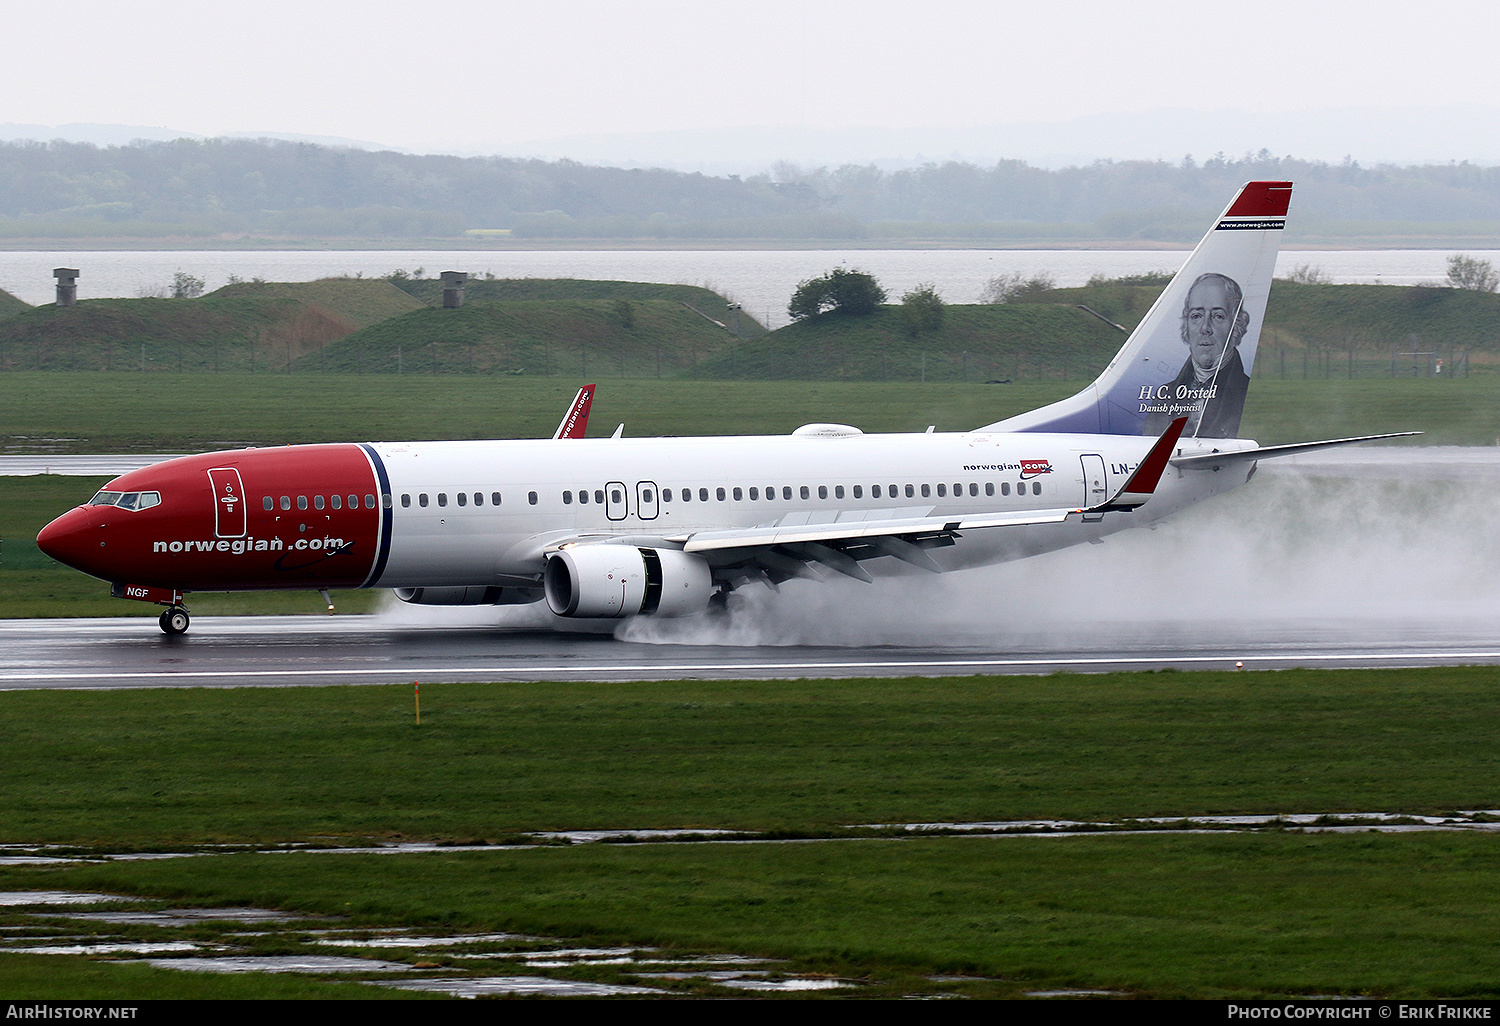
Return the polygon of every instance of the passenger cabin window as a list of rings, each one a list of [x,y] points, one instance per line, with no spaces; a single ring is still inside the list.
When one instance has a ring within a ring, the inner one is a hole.
[[[853,496],[855,499],[859,499],[863,497],[863,487],[859,485],[855,485],[853,488]]]
[[[914,490],[912,484],[905,484],[905,496],[909,498],[914,497]]]
[[[931,493],[929,485],[924,483],[920,487],[920,491],[923,498],[930,497]]]
[[[759,497],[758,492],[758,488],[754,487],[749,487],[749,498],[753,501],[757,501]]]
[[[297,498],[297,508],[300,510],[306,510],[308,507],[307,497],[303,495],[299,495]]]
[[[699,501],[708,501],[709,497],[709,493],[708,488],[704,487],[699,489]]]
[[[946,493],[946,483],[939,483],[937,486],[937,497],[945,497]],[[924,484],[924,496],[926,493],[926,487]]]
[[[580,504],[588,504],[589,500],[589,492],[586,490],[580,490],[578,494],[578,500]]]
[[[1009,482],[1001,482],[1001,495],[1010,495],[1010,486]]]
[[[483,506],[483,495],[480,491],[473,493],[473,504],[476,506]]]
[[[270,511],[274,509],[274,499],[270,496],[263,497],[263,506],[264,510]]]
[[[457,493],[456,496],[457,505],[462,507],[467,505],[467,497],[466,493]]]
[[[741,487],[734,487],[732,491],[733,499],[740,502],[743,498],[743,492]]]
[[[290,497],[284,495],[280,497],[280,508],[283,510],[290,510],[291,506]]]
[[[604,492],[601,488],[594,490],[594,501],[598,504],[604,504]]]
[[[428,497],[426,493],[419,493],[418,498],[419,507],[428,507]]]
[[[501,505],[501,493],[497,491],[491,493],[491,504],[497,506]]]
[[[325,501],[324,496],[318,495],[314,497],[313,503],[315,509],[321,510],[325,508]]]
[[[332,509],[337,510],[342,509],[342,499],[340,495],[335,494],[330,497],[330,505]]]
[[[571,505],[573,501],[573,493],[569,490],[564,490],[562,494],[562,500],[565,505]]]
[[[881,486],[877,484],[872,486],[871,493],[872,498],[881,498],[882,496]]]
[[[411,497],[409,493],[403,493],[401,497],[401,503],[402,507],[410,507],[411,503]]]
[[[811,497],[808,486],[801,486],[799,490],[800,498],[805,500]],[[825,493],[826,489],[824,489]]]
[[[835,488],[835,498],[842,499],[845,497],[845,490],[843,485],[837,485]]]
[[[535,506],[538,502],[538,494],[534,491],[530,491],[528,494],[528,503]]]
[[[726,490],[722,487],[718,487],[716,490],[716,499],[723,502],[726,498]]]
[[[993,482],[986,482],[984,487],[986,496],[993,496],[995,493]]]
[[[673,501],[673,490],[669,488],[662,490],[661,496],[663,502],[669,502]]]

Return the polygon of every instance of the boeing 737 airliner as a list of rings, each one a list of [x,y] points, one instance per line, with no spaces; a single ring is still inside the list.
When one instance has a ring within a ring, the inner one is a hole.
[[[505,604],[543,601],[563,617],[679,616],[705,612],[739,586],[839,574],[869,582],[876,575],[960,570],[1055,550],[1154,521],[1250,480],[1258,460],[1364,438],[1264,447],[1236,438],[1291,192],[1290,182],[1252,182],[1237,194],[1099,378],[1071,399],[967,432],[868,435],[851,426],[813,423],[778,437],[579,438],[592,388],[581,394],[554,439],[328,444],[240,450],[179,458],[126,474],[42,530],[37,543],[51,557],[112,584],[114,595],[162,604],[162,631],[175,635],[187,630],[189,591],[392,587],[404,601],[437,604]]]

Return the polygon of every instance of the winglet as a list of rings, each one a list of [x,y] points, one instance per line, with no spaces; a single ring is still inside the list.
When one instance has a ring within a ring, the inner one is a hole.
[[[1135,471],[1116,495],[1102,508],[1116,510],[1133,509],[1145,503],[1153,494],[1171,458],[1173,449],[1184,430],[1188,417],[1179,417],[1172,421],[1137,467]]]
[[[584,437],[593,396],[597,385],[587,384],[578,390],[569,408],[553,436],[553,440],[565,438],[575,439]]]

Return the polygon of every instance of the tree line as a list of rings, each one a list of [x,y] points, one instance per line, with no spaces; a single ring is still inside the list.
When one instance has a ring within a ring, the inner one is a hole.
[[[1262,153],[1203,161],[1103,161],[1051,171],[1011,159],[985,166],[948,161],[890,172],[870,165],[804,168],[782,163],[754,177],[716,176],[660,169],[628,169],[505,157],[460,157],[367,151],[285,141],[216,139],[107,145],[61,142],[0,142],[0,218],[8,235],[24,234],[26,224],[111,226],[151,224],[191,231],[233,231],[400,237],[454,235],[471,228],[505,229],[524,237],[851,237],[898,234],[904,225],[951,235],[996,233],[1004,225],[1032,225],[1043,235],[1126,238],[1195,238],[1233,190],[1246,180],[1276,178],[1297,182],[1296,213],[1302,223],[1500,221],[1500,168],[1465,164],[1365,167],[1353,161],[1333,165]]]

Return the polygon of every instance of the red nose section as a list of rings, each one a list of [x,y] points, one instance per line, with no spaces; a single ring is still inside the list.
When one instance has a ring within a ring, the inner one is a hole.
[[[105,507],[78,507],[64,514],[45,526],[37,537],[38,548],[49,557],[77,570],[107,580],[111,579],[109,568],[112,554],[109,550],[108,531],[103,528]]]

